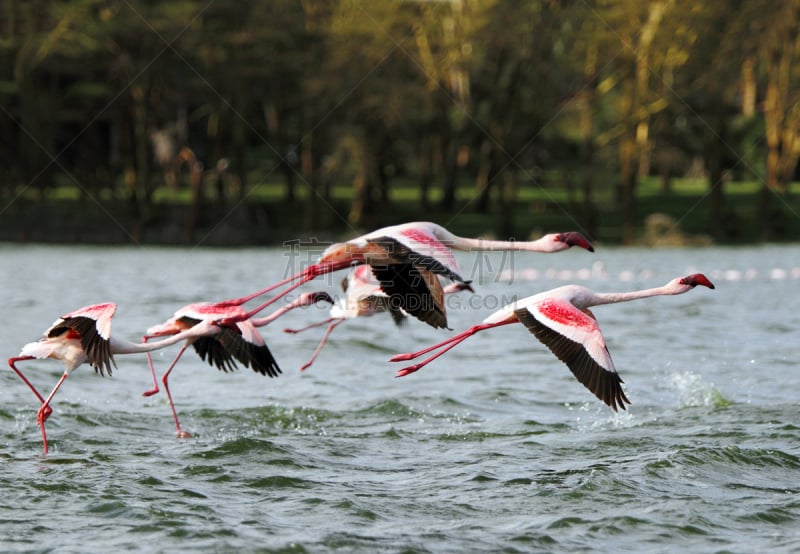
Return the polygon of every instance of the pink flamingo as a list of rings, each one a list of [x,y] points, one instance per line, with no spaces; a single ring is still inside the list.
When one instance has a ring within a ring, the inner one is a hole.
[[[311,357],[299,370],[303,371],[313,364],[335,328],[346,320],[358,317],[368,317],[379,313],[388,312],[396,324],[400,325],[405,322],[406,315],[403,310],[392,305],[388,295],[381,289],[381,285],[374,276],[371,266],[361,265],[354,268],[342,282],[342,288],[346,295],[330,308],[330,316],[326,319],[299,329],[284,329],[284,332],[294,334],[327,324],[329,325]],[[473,291],[469,284],[456,282],[443,288],[444,295],[465,290]]]
[[[342,243],[336,243],[327,248],[317,262],[304,270],[277,283],[267,290],[297,281],[269,300],[241,316],[220,320],[219,325],[228,325],[253,316],[285,294],[318,276],[355,265],[366,264],[371,266],[384,291],[390,298],[391,304],[436,328],[447,328],[443,288],[437,275],[455,282],[468,283],[461,277],[459,267],[451,250],[500,250],[542,252],[558,252],[577,245],[593,252],[591,244],[578,232],[548,234],[534,241],[497,241],[459,237],[433,222],[412,222],[380,229]]]
[[[31,390],[42,403],[37,413],[37,422],[40,426],[44,447],[44,454],[48,452],[45,423],[52,412],[50,405],[57,391],[72,371],[84,363],[89,363],[100,375],[111,374],[111,366],[117,367],[113,357],[116,354],[127,354],[147,352],[167,347],[182,340],[210,332],[214,326],[210,321],[163,340],[147,344],[142,343],[138,344],[111,336],[111,321],[116,309],[116,303],[104,303],[84,307],[64,315],[53,323],[51,327],[46,330],[42,339],[25,345],[18,356],[9,358],[8,364]],[[46,400],[16,366],[18,361],[51,358],[62,360],[65,370]]]
[[[237,305],[223,305],[219,303],[197,303],[188,305],[180,309],[165,323],[149,328],[142,340],[184,332],[201,324],[213,324],[207,333],[193,335],[186,340],[162,377],[162,381],[175,422],[178,437],[187,438],[192,436],[181,428],[168,383],[169,376],[186,349],[192,345],[201,359],[227,373],[236,369],[236,360],[258,373],[271,377],[276,377],[282,372],[257,328],[267,325],[290,310],[300,307],[310,306],[317,302],[328,302],[333,304],[333,300],[327,292],[302,293],[298,298],[263,318],[252,318],[239,321],[230,326],[222,327],[213,326],[214,320],[224,317],[233,317],[245,313],[244,309]],[[148,360],[154,385],[153,389],[144,392],[143,396],[149,396],[159,391],[152,360],[148,354]]]
[[[662,295],[676,295],[685,293],[699,285],[716,288],[704,274],[692,274],[687,276],[674,279],[664,286],[636,291],[612,293],[598,293],[579,285],[567,285],[525,298],[502,308],[484,319],[483,323],[472,327],[444,341],[417,352],[397,355],[391,358],[392,362],[411,360],[434,350],[439,351],[419,363],[399,370],[395,376],[400,377],[415,372],[477,332],[514,323],[521,323],[562,361],[566,364],[580,382],[615,411],[619,408],[625,409],[625,402],[630,403],[621,388],[622,381],[615,368],[598,324],[589,308],[593,306],[622,302]]]

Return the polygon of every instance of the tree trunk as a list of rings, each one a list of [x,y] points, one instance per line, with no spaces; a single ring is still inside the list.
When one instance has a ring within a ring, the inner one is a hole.
[[[135,181],[133,193],[137,210],[137,220],[134,238],[137,242],[141,240],[148,221],[151,196],[149,184],[149,142],[147,130],[148,122],[145,90],[150,87],[134,84],[131,88],[131,95],[133,99],[132,111],[134,155],[136,170]]]
[[[636,143],[634,115],[635,111],[634,88],[631,84],[623,84],[623,91],[622,108],[624,130],[620,139],[620,179],[618,193],[618,202],[621,208],[622,224],[621,240],[623,244],[629,245],[634,242],[635,228],[635,190],[637,182],[636,157]]]
[[[445,159],[443,180],[442,181],[442,196],[440,206],[443,210],[452,210],[455,205],[455,198],[458,168],[458,142],[452,139],[447,146]]]
[[[372,211],[372,198],[373,190],[371,163],[373,156],[366,144],[364,138],[354,140],[355,145],[353,155],[356,159],[358,167],[358,171],[353,183],[354,196],[350,212],[348,216],[348,220],[350,224],[357,228],[363,227],[369,215]]]
[[[487,137],[481,142],[479,167],[476,178],[476,195],[477,193],[476,212],[484,214],[488,213],[490,196],[490,189],[495,176],[493,160],[493,154],[494,148],[491,140]]]
[[[262,108],[270,137],[274,140],[279,160],[279,166],[281,171],[284,175],[286,186],[286,199],[289,203],[293,203],[296,198],[295,172],[294,169],[297,163],[297,150],[289,148],[285,125],[280,111],[275,102],[264,102]]]
[[[508,169],[502,173],[502,183],[500,184],[498,197],[501,217],[500,232],[502,237],[509,239],[515,237],[515,229],[514,222],[517,194],[517,186],[516,175],[514,171]]]
[[[595,154],[594,133],[594,116],[596,112],[598,100],[597,85],[597,64],[598,54],[597,43],[593,41],[588,44],[584,66],[584,75],[588,82],[583,95],[583,101],[580,105],[580,142],[579,151],[583,213],[583,219],[582,224],[587,234],[591,237],[596,236],[597,226],[595,207],[593,199],[594,158]]]
[[[663,1],[656,1],[649,4],[648,17],[641,29],[635,49],[634,70],[634,81],[623,85],[623,104],[624,130],[620,145],[620,197],[623,219],[622,240],[624,244],[633,244],[635,231],[636,193],[638,176],[648,168],[649,132],[649,116],[644,109],[650,96],[649,83],[652,69],[650,65],[650,49],[666,10],[667,4]]]
[[[300,161],[303,176],[307,184],[308,194],[306,205],[304,223],[304,230],[309,231],[313,231],[320,228],[318,217],[319,208],[318,189],[318,172],[313,149],[315,134],[310,131],[306,136],[301,146]]]
[[[710,116],[712,125],[706,127],[704,135],[704,163],[709,175],[710,197],[711,205],[709,219],[711,234],[718,240],[726,238],[726,231],[723,220],[724,194],[723,171],[723,155],[725,147],[726,126],[724,114],[718,112]]]
[[[628,245],[633,244],[635,237],[635,227],[636,205],[635,191],[637,183],[637,172],[634,167],[636,162],[635,149],[635,139],[630,136],[622,138],[621,151],[620,188],[620,199],[622,214],[622,243]]]

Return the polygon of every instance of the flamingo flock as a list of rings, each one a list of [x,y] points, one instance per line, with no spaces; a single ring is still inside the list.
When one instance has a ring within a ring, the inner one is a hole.
[[[291,334],[326,325],[327,329],[302,371],[312,366],[335,327],[350,319],[388,313],[398,326],[413,317],[434,328],[449,330],[444,295],[475,292],[469,280],[465,279],[452,251],[511,251],[549,253],[560,252],[575,246],[593,252],[593,245],[579,232],[553,233],[532,241],[498,241],[460,237],[432,222],[414,222],[383,228],[328,247],[314,264],[278,282],[243,297],[214,302],[196,302],[177,309],[165,322],[148,328],[138,343],[119,338],[110,332],[117,305],[109,302],[87,306],[64,314],[47,329],[41,339],[23,346],[18,356],[9,358],[7,363],[38,399],[37,418],[45,454],[49,451],[45,423],[52,414],[52,400],[71,372],[86,363],[101,375],[111,374],[115,355],[143,353],[147,359],[153,386],[142,393],[146,397],[161,392],[150,352],[183,343],[161,378],[179,438],[191,436],[181,426],[169,386],[169,377],[187,349],[191,346],[203,361],[226,373],[241,365],[267,377],[277,377],[282,373],[276,358],[259,330],[293,309],[324,303],[331,305],[329,318],[298,329],[284,329]],[[521,323],[568,368],[579,382],[614,411],[630,405],[591,307],[662,295],[682,295],[698,286],[715,288],[705,275],[697,273],[675,278],[663,286],[644,290],[610,293],[597,292],[573,283],[529,296],[501,308],[480,323],[420,351],[394,355],[389,362],[409,361],[432,352],[428,358],[395,372],[397,377],[409,376],[478,332],[513,323]],[[338,303],[326,291],[306,292],[267,316],[257,317],[263,310],[314,278],[341,270],[350,270],[342,283],[345,295]],[[18,368],[19,362],[47,358],[61,360],[65,371],[45,398]],[[244,305],[270,293],[270,297],[248,310]]]

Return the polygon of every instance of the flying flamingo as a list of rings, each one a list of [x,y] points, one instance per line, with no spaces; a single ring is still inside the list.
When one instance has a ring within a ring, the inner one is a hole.
[[[25,345],[18,356],[9,358],[8,364],[34,393],[41,403],[37,416],[37,421],[40,427],[44,446],[44,453],[49,452],[45,428],[45,423],[52,412],[50,404],[57,391],[72,371],[84,363],[91,364],[100,375],[111,374],[111,366],[117,367],[113,357],[116,354],[127,354],[147,352],[167,347],[182,340],[210,332],[214,326],[210,321],[163,340],[146,344],[142,343],[138,344],[111,336],[111,321],[116,309],[116,303],[103,303],[84,307],[64,315],[53,323],[51,327],[46,330],[42,339]],[[65,371],[46,400],[16,366],[20,360],[57,358],[63,362]]]
[[[316,263],[309,266],[304,270],[275,284],[268,290],[297,281],[269,300],[241,316],[221,320],[218,324],[227,325],[251,317],[285,294],[318,276],[356,265],[367,264],[371,266],[384,291],[389,297],[392,304],[436,328],[447,328],[443,288],[436,276],[441,276],[452,281],[468,284],[461,275],[452,250],[495,250],[545,252],[558,252],[576,245],[593,252],[593,248],[584,236],[576,232],[549,234],[534,241],[498,241],[458,237],[433,222],[412,222],[380,229],[342,243],[334,243],[326,249]]]
[[[653,296],[682,294],[700,285],[713,289],[715,285],[704,275],[699,273],[673,279],[664,286],[636,291],[612,293],[599,293],[578,285],[567,285],[531,296],[504,307],[487,317],[483,322],[431,347],[413,353],[399,354],[391,358],[392,362],[411,360],[429,352],[439,350],[435,354],[418,363],[399,370],[395,376],[401,377],[416,371],[477,332],[514,323],[521,323],[567,365],[580,382],[615,411],[619,408],[625,409],[625,403],[630,403],[620,386],[623,382],[616,371],[599,326],[589,308],[593,306],[629,301]]]
[[[275,378],[282,372],[257,328],[265,326],[292,309],[313,305],[317,302],[328,302],[333,304],[333,300],[328,293],[322,292],[302,293],[298,298],[275,311],[266,317],[241,320],[230,326],[220,327],[213,325],[214,320],[226,317],[235,317],[246,312],[241,306],[216,303],[197,303],[188,305],[180,309],[166,322],[148,329],[143,341],[156,337],[174,335],[196,327],[201,324],[205,325],[212,324],[208,332],[201,334],[194,334],[187,339],[163,375],[162,380],[175,422],[178,437],[187,438],[191,435],[181,428],[168,383],[169,376],[186,349],[192,345],[201,359],[227,373],[236,369],[236,359],[246,367],[251,367],[255,372]],[[154,385],[153,389],[144,392],[143,396],[149,396],[159,391],[152,360],[148,354],[148,360]]]
[[[333,305],[330,310],[330,317],[299,329],[284,329],[284,332],[294,334],[327,324],[329,325],[311,357],[299,370],[303,371],[312,365],[329,338],[333,330],[344,321],[358,317],[368,317],[379,313],[388,312],[397,325],[404,323],[407,316],[404,311],[391,304],[389,296],[381,290],[381,285],[374,276],[371,266],[361,265],[355,267],[342,282],[342,287],[345,295],[338,303]],[[444,295],[465,290],[473,291],[469,284],[456,282],[443,288]]]

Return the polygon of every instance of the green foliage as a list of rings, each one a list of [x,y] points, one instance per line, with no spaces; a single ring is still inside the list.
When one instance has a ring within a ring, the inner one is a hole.
[[[636,240],[648,213],[663,212],[720,241],[799,238],[794,192],[788,185],[800,154],[800,41],[795,41],[800,0],[771,5],[761,0],[727,0],[709,5],[688,0],[519,2],[510,0],[454,0],[449,2],[318,0],[229,3],[200,1],[0,0],[0,164],[4,166],[0,187],[4,216],[25,212],[24,203],[112,202],[120,220],[131,218],[133,231],[121,240],[145,240],[147,226],[166,223],[165,209],[180,211],[181,240],[191,241],[220,218],[233,217],[242,228],[272,222],[280,228],[307,232],[344,226],[370,227],[422,214],[502,234],[566,225],[610,242]]]

